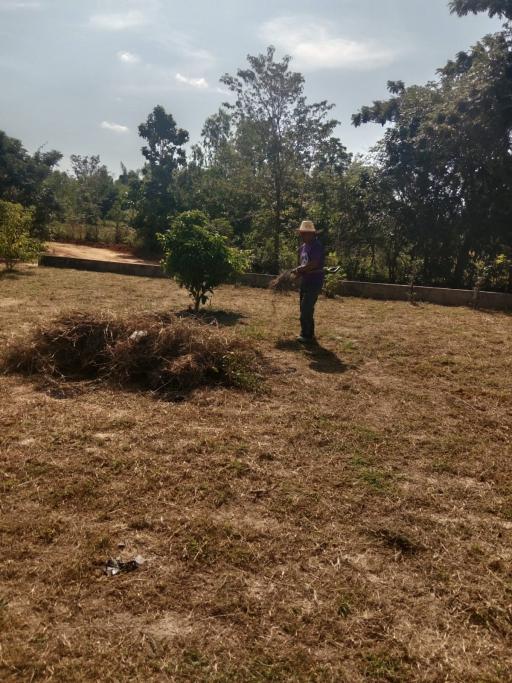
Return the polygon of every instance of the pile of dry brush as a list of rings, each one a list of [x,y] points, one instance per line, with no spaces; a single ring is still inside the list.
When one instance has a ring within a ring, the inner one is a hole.
[[[297,287],[297,278],[292,270],[287,270],[289,271],[285,271],[272,280],[269,284],[269,288],[276,293],[286,293],[298,288]]]
[[[2,371],[39,376],[48,383],[83,380],[105,382],[122,387],[142,389],[161,393],[188,390],[204,385],[218,384],[249,389],[256,389],[262,377],[262,358],[248,343],[233,336],[216,326],[189,319],[182,319],[173,315],[145,314],[128,319],[105,314],[95,315],[89,313],[73,312],[61,316],[48,324],[37,328],[29,340],[18,341],[8,348],[2,360]]]

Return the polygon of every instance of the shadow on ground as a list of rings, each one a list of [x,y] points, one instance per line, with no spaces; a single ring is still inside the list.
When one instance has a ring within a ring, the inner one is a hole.
[[[129,251],[119,251],[115,250],[117,258],[121,261],[123,260],[127,260],[131,263],[135,258],[147,265],[160,265],[160,261],[156,259],[142,255]]]
[[[185,309],[175,314],[181,318],[187,318],[208,324],[217,325],[223,327],[232,327],[239,323],[242,319],[247,317],[242,314],[234,311],[229,311],[212,309],[202,310],[195,312],[190,309]]]
[[[300,352],[308,359],[310,368],[317,372],[328,374],[341,374],[350,369],[350,366],[342,361],[334,352],[318,344],[305,345],[295,340],[279,340],[276,344],[276,349],[289,351]]]
[[[9,271],[5,269],[0,271],[0,279],[11,280],[15,280],[29,276],[34,276],[32,270],[26,269],[20,270],[16,270]]]

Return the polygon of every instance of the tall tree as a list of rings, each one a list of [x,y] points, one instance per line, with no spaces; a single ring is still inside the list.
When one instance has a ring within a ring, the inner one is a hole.
[[[221,107],[217,113],[212,115],[207,118],[202,130],[202,136],[205,162],[211,167],[222,160],[220,158],[230,144],[232,136],[232,118],[227,110]]]
[[[192,148],[192,158],[186,169],[178,174],[177,179],[181,210],[196,209],[206,211],[213,220],[220,220],[231,226],[230,238],[235,245],[242,246],[246,237],[252,228],[252,221],[259,205],[250,159],[237,148],[235,135],[236,130],[229,112],[222,107],[219,112],[208,117],[202,129],[202,145],[197,145]]]
[[[422,260],[422,280],[433,284],[470,285],[474,281],[477,264],[493,261],[512,246],[512,111],[512,37],[508,31],[483,38],[470,52],[460,54],[439,71],[439,79],[421,87],[390,83],[391,99],[362,109],[353,119],[355,126],[370,121],[392,124],[379,147],[380,165],[397,198],[395,217],[407,232],[412,249],[411,256]]]
[[[100,157],[96,155],[89,156],[71,155],[71,162],[72,168],[77,184],[77,191],[76,208],[79,219],[87,226],[87,239],[97,240],[97,227],[100,219],[105,219],[116,199],[116,194],[113,179],[110,175],[106,166],[101,164]]]
[[[120,226],[123,224],[134,228],[134,220],[138,213],[138,209],[141,198],[141,191],[142,183],[140,171],[128,170],[125,165],[121,162],[121,174],[115,182],[115,187],[117,195],[116,200],[109,215],[116,224],[116,241],[120,234]]]
[[[333,106],[324,101],[308,105],[304,93],[304,78],[301,73],[290,71],[290,57],[284,57],[281,61],[275,60],[275,48],[269,47],[265,53],[256,56],[248,55],[249,68],[238,70],[236,76],[225,74],[221,80],[236,96],[236,103],[225,105],[233,112],[233,121],[236,127],[237,146],[253,169],[253,189],[266,201],[264,222],[269,224],[272,242],[272,264],[275,271],[280,267],[281,243],[286,221],[286,211],[292,202],[291,195],[297,201],[305,175],[309,173],[315,161],[319,147],[328,140],[338,122],[328,117]]]
[[[55,217],[60,220],[65,221],[75,221],[77,218],[77,182],[75,177],[65,172],[55,169],[48,178],[45,184],[51,191],[56,199],[59,209]]]
[[[186,157],[184,146],[190,137],[186,130],[178,128],[172,114],[167,114],[164,108],[159,105],[154,108],[144,123],[139,125],[139,135],[148,143],[142,147],[142,153],[148,162],[143,170],[143,180],[141,190],[141,199],[134,224],[140,235],[146,250],[156,252],[162,249],[156,237],[157,233],[164,231],[177,207],[176,190],[174,186],[174,176],[176,171],[186,163]]]
[[[55,150],[45,152],[38,150],[33,156],[27,152],[19,140],[8,136],[0,130],[0,199],[21,204],[26,207],[32,208],[32,224],[31,231],[34,236],[44,237],[47,231],[49,223],[59,213],[59,205],[52,189],[47,183],[53,169],[63,156]]]

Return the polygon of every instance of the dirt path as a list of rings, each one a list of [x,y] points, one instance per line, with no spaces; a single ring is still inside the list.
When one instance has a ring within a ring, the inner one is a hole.
[[[153,265],[158,262],[136,258],[132,253],[124,251],[119,251],[113,248],[103,247],[95,247],[77,244],[57,242],[50,242],[48,245],[47,253],[51,255],[93,260],[110,261],[141,264],[148,264]]]

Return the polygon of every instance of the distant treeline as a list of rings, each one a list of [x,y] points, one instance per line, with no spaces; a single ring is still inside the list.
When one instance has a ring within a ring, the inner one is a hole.
[[[55,170],[62,155],[54,151],[29,155],[19,142],[0,132],[0,198],[34,208],[33,234],[46,238],[56,222],[81,225],[83,239],[100,240],[102,225],[108,220],[114,241],[125,241],[130,227],[142,250],[158,252],[156,234],[165,230],[174,215],[195,208],[207,213],[216,227],[234,245],[251,252],[254,270],[274,272],[296,263],[295,226],[305,217],[313,219],[321,230],[332,261],[341,264],[348,278],[462,287],[480,286],[512,292],[512,0],[453,0],[449,8],[460,15],[485,11],[504,20],[502,31],[486,37],[438,70],[436,78],[424,85],[407,86],[401,81],[388,82],[390,98],[362,108],[352,119],[356,127],[372,121],[385,126],[383,137],[367,157],[353,157],[334,133],[338,123],[330,114],[334,106],[326,101],[309,103],[304,95],[304,77],[290,68],[290,58],[278,60],[272,47],[263,54],[248,57],[248,66],[220,80],[235,97],[205,121],[200,142],[184,152],[190,135],[159,105],[139,127],[145,164],[141,170],[123,169],[115,181],[97,156],[71,156],[72,173]]]

